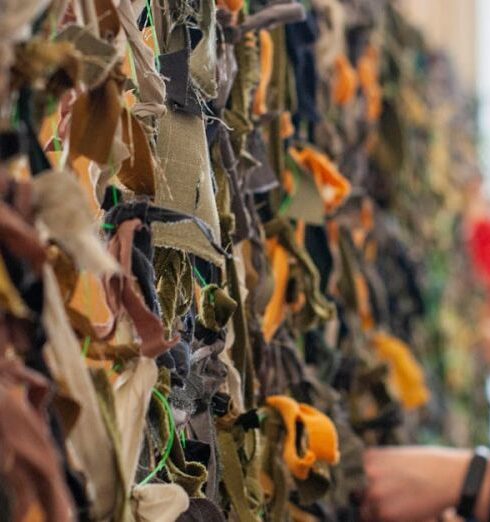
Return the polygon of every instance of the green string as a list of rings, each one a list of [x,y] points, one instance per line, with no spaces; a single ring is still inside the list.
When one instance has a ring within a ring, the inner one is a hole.
[[[52,126],[53,134],[53,145],[56,152],[60,152],[62,150],[61,148],[59,135],[58,131],[58,127],[54,121],[53,122]],[[50,97],[48,104],[49,108],[50,114],[53,114],[57,109],[57,103],[54,97]]]
[[[182,447],[185,448],[186,446],[186,436],[184,430],[182,430],[180,434],[180,439]]]
[[[199,281],[200,286],[204,288],[204,287],[208,286],[205,279],[204,278],[197,268],[194,266],[193,265],[193,270],[196,276]]]
[[[155,59],[155,63],[158,71],[159,64],[159,62],[158,58],[160,55],[160,49],[155,27],[154,22],[153,15],[151,7],[151,2],[150,0],[146,0],[148,20],[150,21],[150,27],[151,27],[155,45],[156,54]]]
[[[55,39],[57,35],[57,31],[56,18],[53,12],[50,16],[51,31],[50,38],[51,41],[55,40]]]
[[[118,205],[118,193],[116,187],[113,185],[111,186],[112,192],[113,201],[114,205]]]
[[[298,169],[297,165],[292,158],[288,155],[286,158],[286,167],[290,169],[293,175],[295,185],[296,189],[301,184],[301,178]],[[287,194],[284,198],[280,205],[279,210],[279,214],[283,215],[292,203],[294,197],[290,194]]]
[[[111,376],[115,374],[119,374],[123,368],[122,364],[119,362],[115,362],[111,368],[108,373],[109,376]]]
[[[210,303],[214,305],[216,300],[215,295],[216,288],[213,288],[213,290],[208,292],[206,292],[207,288],[213,285],[206,285],[206,286],[202,288],[203,294],[204,292],[207,296]]]
[[[111,185],[111,190],[112,194],[113,202],[115,206],[118,205],[119,200],[118,195],[117,188],[113,185]],[[115,224],[107,223],[103,223],[102,225],[101,223],[101,228],[105,230],[112,230],[116,229],[116,225]],[[111,170],[113,167],[111,163],[111,165]]]
[[[279,208],[279,214],[283,215],[285,213],[292,203],[293,199],[292,196],[288,194],[285,197],[281,203],[280,207]]]
[[[138,484],[140,486],[144,485],[151,481],[164,468],[174,443],[176,429],[172,411],[167,399],[158,389],[152,388],[153,395],[158,399],[164,408],[168,416],[170,431],[168,440],[164,451],[162,457],[157,465],[149,475]]]
[[[89,336],[87,336],[84,341],[83,347],[82,350],[83,357],[86,358],[88,353],[88,351],[91,341],[91,337]]]

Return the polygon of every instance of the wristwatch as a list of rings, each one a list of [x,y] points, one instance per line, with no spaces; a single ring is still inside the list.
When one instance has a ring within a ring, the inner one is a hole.
[[[474,513],[475,506],[481,489],[490,453],[489,449],[483,446],[475,448],[473,456],[469,464],[466,476],[462,488],[460,499],[457,508],[457,514],[467,520],[471,521],[476,520]]]

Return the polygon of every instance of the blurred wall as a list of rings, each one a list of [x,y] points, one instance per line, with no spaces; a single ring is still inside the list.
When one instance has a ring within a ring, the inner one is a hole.
[[[478,18],[478,0],[398,0],[399,6],[424,32],[430,42],[436,46],[445,48],[452,56],[465,89],[472,92],[476,92],[478,69],[478,29],[480,24]],[[490,0],[479,0],[489,4]]]

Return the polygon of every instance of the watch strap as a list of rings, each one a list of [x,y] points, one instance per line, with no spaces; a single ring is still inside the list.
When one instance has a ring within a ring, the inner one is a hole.
[[[475,449],[473,456],[469,464],[466,476],[462,487],[460,499],[457,509],[457,514],[466,519],[473,519],[475,506],[479,495],[485,474],[486,469],[489,456],[489,451],[486,447],[480,446]]]

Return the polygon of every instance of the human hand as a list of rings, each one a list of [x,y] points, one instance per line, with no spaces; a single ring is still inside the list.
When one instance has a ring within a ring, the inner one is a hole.
[[[361,511],[363,522],[423,522],[438,517],[448,508],[457,504],[471,454],[471,450],[458,450],[434,447],[392,447],[367,449],[364,455],[364,462],[368,483],[363,499]]]

